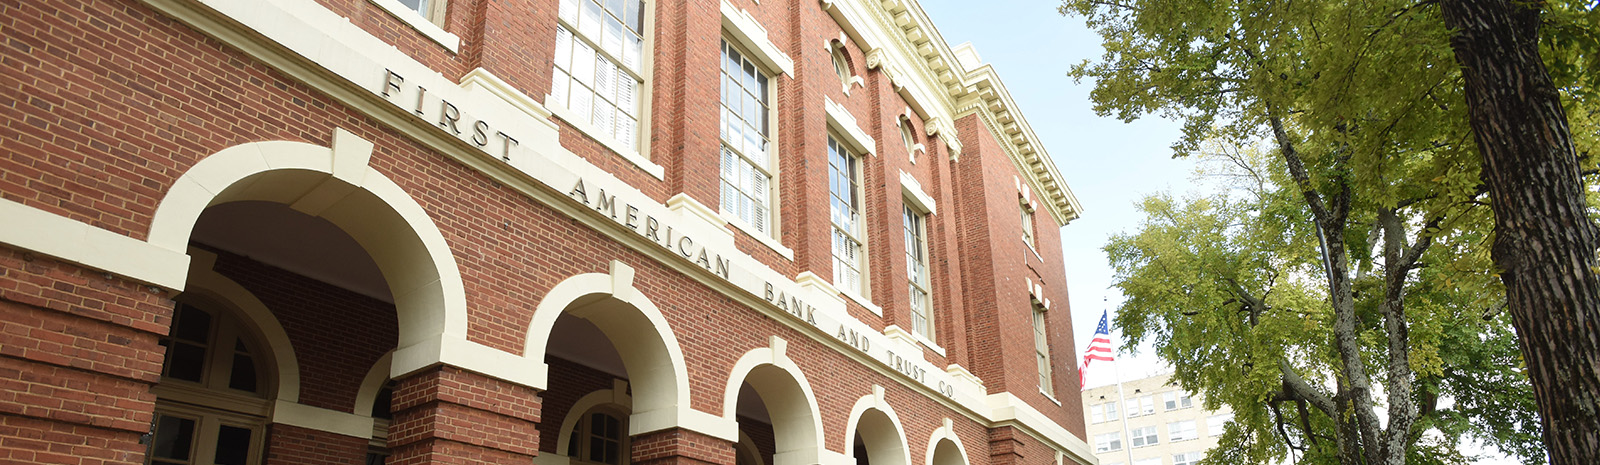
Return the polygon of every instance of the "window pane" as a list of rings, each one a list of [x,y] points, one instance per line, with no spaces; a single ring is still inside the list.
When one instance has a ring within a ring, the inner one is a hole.
[[[216,465],[247,465],[252,433],[251,429],[226,425],[221,425],[216,444],[216,454],[215,461]]]
[[[570,59],[573,39],[570,32],[565,27],[557,26],[557,30],[555,48],[554,65],[561,69],[570,69],[571,64]]]
[[[561,0],[559,8],[559,18],[566,21],[570,24],[575,24],[578,19],[578,6],[579,0]]]
[[[196,382],[201,382],[204,368],[206,348],[202,346],[179,342],[174,344],[169,350],[168,359],[167,375],[172,378]]]
[[[229,383],[229,388],[251,392],[257,392],[258,388],[256,368],[251,357],[246,354],[235,354],[233,357]]]
[[[192,450],[195,421],[189,419],[157,414],[154,436],[150,453],[153,457],[188,461]]]
[[[621,57],[623,54],[623,27],[620,21],[614,17],[609,16],[605,18],[605,24],[604,35],[601,39],[600,48],[615,57]]]
[[[566,107],[568,106],[568,91],[570,84],[570,77],[564,72],[560,68],[556,68],[553,72],[552,83],[552,90],[550,100],[547,105]]]
[[[633,31],[635,35],[642,35],[643,31],[643,2],[631,0],[627,2],[627,9],[624,20],[627,26]]]
[[[208,342],[212,317],[209,313],[181,303],[176,312],[174,326],[171,333],[173,338],[203,344]]]
[[[582,84],[593,87],[594,83],[594,77],[596,60],[595,51],[582,41],[574,41],[572,52],[572,64],[573,68],[570,71],[573,78]]]
[[[581,19],[578,25],[579,33],[592,40],[599,38],[602,27],[602,19],[604,15],[599,4],[592,0],[585,0]]]

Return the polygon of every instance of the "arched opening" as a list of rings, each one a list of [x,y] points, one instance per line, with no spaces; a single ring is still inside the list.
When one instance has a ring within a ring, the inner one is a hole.
[[[895,421],[882,410],[872,408],[861,413],[856,422],[852,442],[852,452],[857,465],[907,465],[905,442]]]
[[[942,439],[937,442],[932,453],[929,465],[967,465],[965,455],[956,442],[946,439]]]
[[[736,421],[741,442],[747,435],[759,453],[755,458],[760,462],[773,465],[806,465],[820,463],[822,430],[813,393],[797,365],[784,354],[785,343],[780,338],[773,338],[773,347],[753,350],[747,353],[735,364],[725,400],[725,417]]]
[[[179,178],[158,207],[149,242],[172,250],[190,250],[191,274],[176,315],[162,380],[154,389],[157,411],[147,463],[253,465],[265,463],[264,450],[291,450],[277,441],[317,444],[318,459],[346,463],[382,463],[382,454],[369,454],[368,442],[379,435],[372,417],[388,414],[387,405],[377,405],[366,375],[404,341],[418,343],[465,330],[464,299],[452,257],[424,212],[392,182],[365,166],[372,145],[344,131],[336,131],[334,149],[301,143],[275,142],[248,144],[224,150],[201,161]],[[192,361],[200,351],[207,362],[196,383]],[[247,296],[245,304],[215,302],[214,296]],[[204,340],[195,335],[207,321],[211,332]],[[274,460],[297,461],[291,454]]]

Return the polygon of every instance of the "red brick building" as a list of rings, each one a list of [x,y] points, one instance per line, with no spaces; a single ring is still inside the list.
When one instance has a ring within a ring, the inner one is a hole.
[[[912,0],[85,0],[0,3],[0,382],[0,463],[412,464],[443,463],[808,465],[1093,464],[1078,400],[1059,229],[1078,214],[1078,204],[998,78],[970,47],[950,47]]]

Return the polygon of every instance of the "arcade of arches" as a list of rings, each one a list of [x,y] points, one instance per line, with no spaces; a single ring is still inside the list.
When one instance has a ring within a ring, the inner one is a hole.
[[[633,268],[613,261],[608,272],[576,275],[553,287],[535,311],[523,360],[546,381],[542,389],[485,376],[444,362],[397,374],[397,349],[426,340],[430,330],[405,326],[448,319],[417,309],[452,299],[448,296],[422,296],[404,289],[448,290],[451,284],[419,286],[410,266],[454,266],[426,248],[430,231],[401,232],[399,241],[387,237],[399,228],[432,228],[336,173],[286,168],[247,174],[204,203],[187,236],[191,264],[185,291],[177,296],[169,334],[159,340],[166,354],[159,374],[145,464],[399,463],[467,456],[494,463],[531,460],[544,465],[621,465],[666,462],[765,465],[848,464],[911,465],[913,455],[937,465],[961,465],[969,462],[947,418],[925,451],[916,451],[880,387],[857,403],[842,437],[829,439],[813,388],[778,336],[739,358],[729,371],[722,416],[684,417],[689,400],[688,365],[667,320],[643,292],[633,287]],[[421,281],[449,281],[452,272],[429,272]],[[702,424],[693,428],[671,427],[673,418]]]

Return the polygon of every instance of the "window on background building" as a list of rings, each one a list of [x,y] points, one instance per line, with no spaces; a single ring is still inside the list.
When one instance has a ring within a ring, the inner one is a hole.
[[[1099,423],[1107,421],[1114,421],[1119,419],[1119,416],[1116,402],[1108,402],[1104,403],[1091,405],[1090,408],[1092,423]]]
[[[1225,431],[1227,424],[1233,421],[1234,413],[1230,413],[1220,414],[1211,416],[1206,419],[1206,425],[1209,436],[1221,436]]]
[[[1020,200],[1020,209],[1021,227],[1025,243],[1031,248],[1035,248],[1035,234],[1033,210],[1025,198]]]
[[[561,0],[559,7],[551,94],[547,105],[568,109],[577,118],[597,132],[594,137],[614,140],[635,151],[639,150],[637,135],[641,110],[641,91],[644,81],[642,60],[644,5],[640,0]]]
[[[1176,391],[1170,391],[1163,394],[1165,410],[1173,410],[1192,407],[1192,397],[1185,391],[1180,390]]]
[[[1150,446],[1159,444],[1158,432],[1156,426],[1148,426],[1146,427],[1134,428],[1131,432],[1131,446],[1135,448]]]
[[[1041,305],[1035,304],[1033,308],[1033,327],[1037,367],[1039,378],[1039,384],[1041,391],[1048,395],[1054,395],[1051,371],[1051,366],[1046,325],[1046,311]]]
[[[260,463],[265,429],[260,418],[250,413],[268,406],[262,369],[254,355],[243,325],[230,315],[207,310],[181,301],[176,308],[170,333],[158,341],[167,353],[162,369],[162,382],[152,389],[157,398],[151,429],[152,434],[145,460],[146,464],[185,464],[254,465]],[[204,407],[200,405],[229,405],[237,408]]]
[[[906,246],[909,299],[913,332],[934,341],[934,312],[932,308],[930,289],[930,280],[927,262],[928,255],[926,229],[927,215],[908,204],[903,206],[903,214]]]
[[[1131,418],[1139,416],[1153,414],[1155,411],[1155,405],[1153,396],[1148,395],[1126,400],[1127,408],[1127,416]]]
[[[1169,441],[1174,442],[1195,439],[1199,438],[1196,428],[1196,422],[1192,420],[1188,420],[1168,423],[1169,437]]]
[[[859,296],[867,296],[863,274],[865,266],[864,239],[865,228],[861,217],[860,159],[830,134],[828,138],[828,157],[830,184],[830,218],[833,226],[832,251],[834,262],[834,285]]]
[[[1204,458],[1204,454],[1201,452],[1189,452],[1185,453],[1175,454],[1172,457],[1172,465],[1194,465]]]
[[[1120,432],[1114,432],[1096,435],[1095,440],[1096,453],[1121,450],[1122,446]]]
[[[1156,458],[1149,458],[1136,460],[1133,465],[1162,465],[1162,459],[1158,457]]]
[[[447,2],[446,0],[398,0],[402,5],[411,10],[416,12],[422,16],[428,21],[437,25],[443,25]]]
[[[622,465],[627,463],[629,451],[625,446],[626,423],[620,416],[605,410],[596,409],[590,411],[581,417],[570,433],[567,451],[571,460],[575,463]]]
[[[775,165],[771,151],[769,119],[769,80],[754,61],[725,39],[721,43],[722,57],[721,110],[721,210],[737,218],[760,234],[773,235],[770,204],[773,200],[770,187],[774,175]]]

